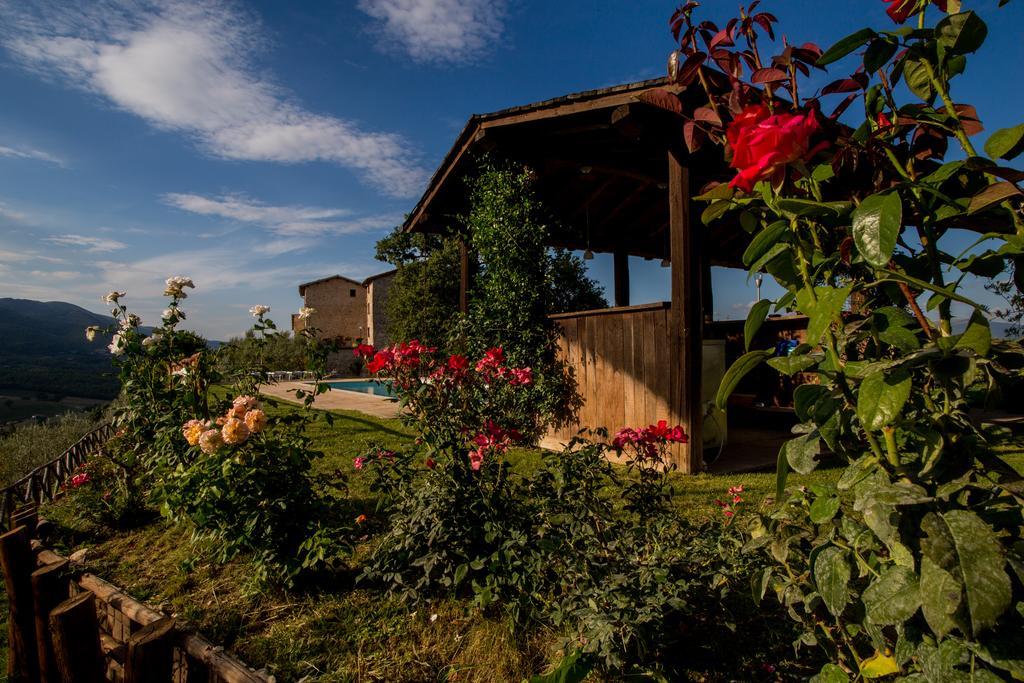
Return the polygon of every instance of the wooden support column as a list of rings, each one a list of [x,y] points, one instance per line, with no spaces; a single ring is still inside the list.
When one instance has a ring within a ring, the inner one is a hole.
[[[617,249],[614,253],[614,305],[618,307],[630,306],[630,288],[628,254],[625,252]]]
[[[701,393],[702,371],[702,279],[700,233],[692,226],[689,175],[684,152],[681,148],[673,147],[668,152],[669,179],[671,275],[671,310],[669,335],[670,353],[670,382],[669,405],[672,420],[683,425],[689,437],[689,443],[681,448],[677,454],[679,470],[685,473],[697,473],[703,469],[702,452],[702,416]]]
[[[460,279],[459,302],[459,311],[464,314],[468,313],[469,266],[469,256],[467,244],[464,240],[460,240]]]

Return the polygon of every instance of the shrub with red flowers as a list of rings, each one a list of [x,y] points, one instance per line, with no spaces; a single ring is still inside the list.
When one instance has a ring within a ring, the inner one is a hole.
[[[418,434],[414,448],[402,454],[375,448],[355,459],[353,468],[371,473],[372,487],[389,516],[389,529],[364,573],[364,580],[384,582],[389,588],[413,600],[431,592],[471,589],[482,604],[501,599],[508,588],[502,581],[508,572],[495,570],[491,559],[510,537],[521,538],[519,501],[512,491],[505,454],[536,428],[534,422],[516,416],[529,415],[526,390],[534,381],[529,368],[508,367],[502,348],[490,348],[475,360],[461,354],[445,354],[414,340],[378,350],[365,345],[355,351],[367,361],[367,368],[399,398],[405,420]]]
[[[780,452],[775,510],[734,524],[750,526],[750,550],[764,550],[773,563],[753,583],[757,599],[770,591],[804,630],[795,646],[819,646],[830,660],[819,678],[832,681],[899,675],[930,680],[1024,677],[1019,657],[1024,593],[1024,501],[1019,476],[998,456],[1013,436],[972,417],[971,410],[998,398],[998,388],[1020,378],[1021,346],[993,340],[987,308],[970,296],[969,282],[1005,276],[1019,292],[1024,286],[1024,173],[1007,165],[1024,150],[1024,124],[991,132],[983,148],[976,142],[983,120],[976,108],[956,98],[970,57],[984,46],[988,26],[966,1],[876,0],[874,6],[902,27],[858,30],[826,50],[784,39],[770,58],[763,49],[776,35],[776,18],[753,3],[723,26],[693,19],[698,3],[686,2],[670,19],[680,49],[669,58],[670,79],[686,93],[681,99],[666,91],[645,96],[679,114],[683,140],[690,152],[709,144],[721,145],[734,170],[703,188],[704,222],[748,234],[742,259],[752,274],[768,272],[785,294],[753,305],[745,326],[748,345],[772,308],[808,316],[807,338],[789,356],[776,357],[770,349],[751,349],[727,371],[716,401],[722,409],[741,378],[763,362],[786,377],[801,372],[814,378],[796,388],[793,399],[799,424]],[[827,458],[845,467],[837,483],[787,489],[787,472],[809,473]],[[852,55],[849,73],[802,98],[800,79]],[[722,510],[734,514],[738,490]]]

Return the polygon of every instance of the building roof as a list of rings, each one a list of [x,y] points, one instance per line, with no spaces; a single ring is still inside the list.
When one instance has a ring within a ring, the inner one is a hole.
[[[361,286],[363,283],[348,277],[343,276],[339,274],[338,274],[299,284],[298,289],[300,296],[304,296],[304,292],[307,287],[327,282],[338,279],[343,280]]]
[[[392,269],[368,277],[363,281],[362,285],[367,285],[373,281],[394,275],[397,271],[397,269]]]
[[[607,252],[620,251],[650,258],[667,258],[669,249],[668,149],[683,146],[682,121],[678,116],[644,100],[651,90],[668,91],[681,97],[686,110],[703,104],[700,88],[685,89],[660,78],[577,93],[470,117],[402,228],[407,231],[446,233],[458,230],[469,207],[467,181],[478,171],[477,159],[485,154],[526,166],[536,175],[535,190],[554,218],[549,241],[551,246]],[[692,193],[708,183],[732,177],[719,150],[710,145],[687,157]],[[739,263],[737,229],[716,227],[706,249],[711,262],[726,266]],[[692,224],[700,225],[700,213],[706,206],[694,201],[691,213]]]
[[[304,296],[305,289],[310,286],[316,285],[338,279],[346,281],[350,283],[364,287],[373,281],[385,277],[390,276],[397,272],[396,268],[367,277],[364,281],[360,281],[338,274],[303,283],[298,286],[300,296]]]

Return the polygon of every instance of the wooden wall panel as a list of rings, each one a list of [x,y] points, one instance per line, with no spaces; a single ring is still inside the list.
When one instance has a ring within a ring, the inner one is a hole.
[[[569,440],[581,428],[606,427],[611,434],[623,426],[645,426],[661,419],[670,419],[669,403],[671,358],[669,339],[670,310],[666,304],[654,304],[578,314],[565,314],[553,317],[561,334],[557,347],[559,355],[573,371],[582,404],[576,419],[551,430],[543,442],[549,446]]]

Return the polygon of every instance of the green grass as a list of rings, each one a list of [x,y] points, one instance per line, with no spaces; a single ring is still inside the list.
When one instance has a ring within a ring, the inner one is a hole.
[[[188,529],[157,520],[139,529],[115,533],[84,523],[67,502],[50,505],[44,514],[63,528],[59,549],[65,552],[86,547],[88,569],[124,588],[130,595],[174,614],[257,668],[266,667],[283,682],[308,678],[317,681],[521,681],[561,658],[556,648],[560,634],[538,627],[515,633],[502,618],[475,610],[466,602],[453,599],[435,600],[411,613],[405,606],[379,592],[352,585],[359,566],[373,542],[372,532],[363,538],[352,561],[312,587],[291,592],[260,590],[252,584],[250,571],[243,559],[223,564],[214,562],[209,547],[192,541]],[[334,425],[318,420],[307,429],[324,457],[316,462],[316,471],[325,475],[341,470],[349,475],[351,497],[367,500],[368,529],[381,529],[383,520],[375,518],[364,479],[353,475],[352,458],[374,446],[397,449],[409,444],[413,437],[400,421],[371,417],[357,412],[333,411]],[[696,521],[721,515],[714,499],[723,497],[728,486],[742,484],[752,505],[773,494],[776,482],[773,472],[730,476],[703,475],[674,477],[679,512]],[[746,659],[740,644],[730,644],[730,633],[723,628],[718,637],[705,633],[694,642],[721,637],[721,643],[712,644],[714,666],[695,664],[692,680],[721,680],[750,677],[763,662]],[[783,652],[788,652],[787,628],[753,613],[747,624],[750,641],[771,640]],[[540,455],[535,449],[518,449],[509,455],[514,468],[525,473],[537,465]],[[790,484],[804,485],[838,479],[840,469],[824,469],[807,476],[791,475]],[[288,404],[268,407],[271,414],[297,410]],[[1014,455],[1008,459],[1024,472],[1024,456]]]

